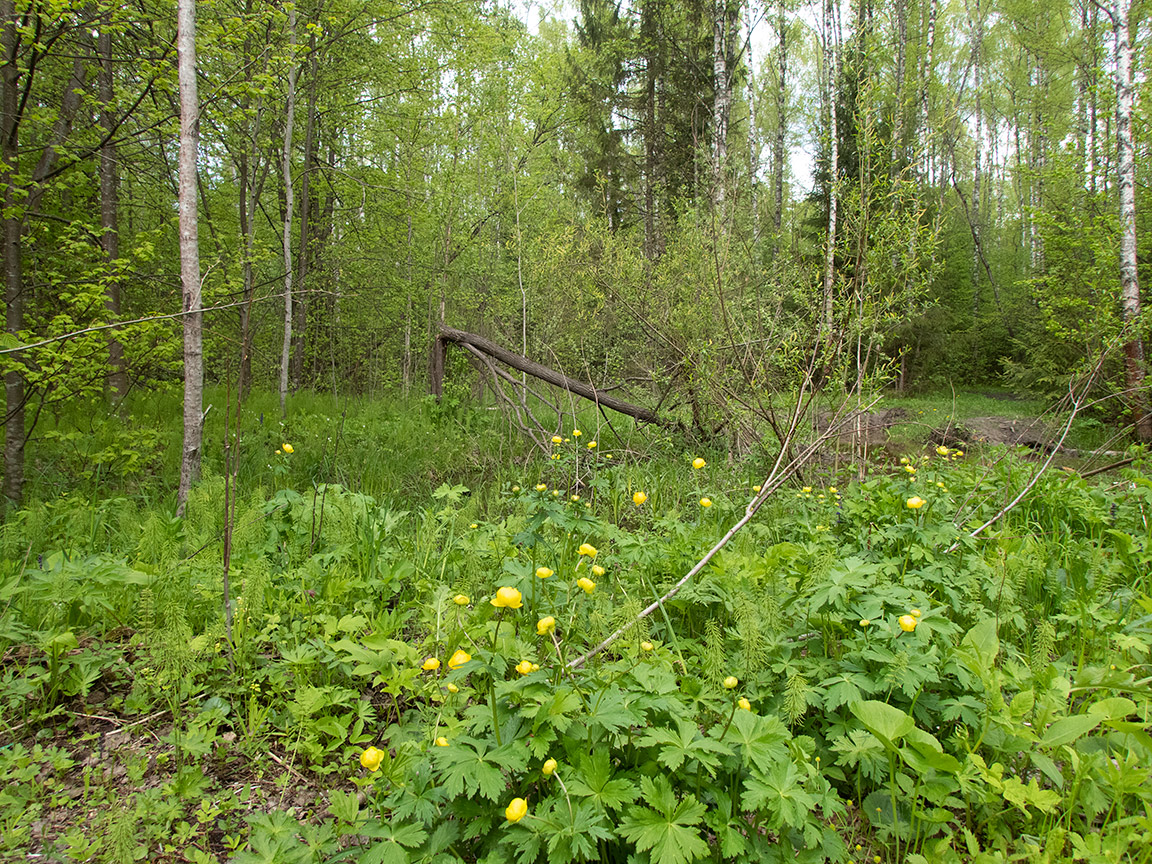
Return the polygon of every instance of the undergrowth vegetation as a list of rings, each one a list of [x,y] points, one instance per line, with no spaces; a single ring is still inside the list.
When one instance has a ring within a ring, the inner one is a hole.
[[[9,516],[0,535],[0,858],[108,861],[614,862],[771,861],[1152,861],[1152,750],[1149,681],[1152,479],[1141,463],[1088,481],[1069,470],[1045,473],[1025,501],[975,540],[968,535],[1022,490],[1037,466],[1019,454],[924,447],[840,476],[809,475],[777,493],[695,579],[666,596],[758,495],[757,464],[664,439],[639,452],[608,429],[559,429],[551,458],[531,460],[474,410],[427,405],[414,412],[377,406],[375,416],[298,412],[289,428],[254,420],[245,445],[225,561],[225,479],[210,472],[192,492],[184,519],[146,489],[166,456],[139,437],[120,443],[140,456],[132,469],[105,471]],[[114,444],[77,437],[70,444],[90,455]]]

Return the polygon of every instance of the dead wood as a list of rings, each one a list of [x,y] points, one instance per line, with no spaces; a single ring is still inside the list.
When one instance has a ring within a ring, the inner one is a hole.
[[[603,390],[599,390],[587,384],[506,349],[484,337],[442,325],[432,357],[441,361],[434,364],[431,384],[432,394],[438,394],[442,391],[443,361],[443,351],[446,343],[454,343],[470,351],[483,354],[520,371],[593,402],[602,408],[609,408],[643,422],[665,427],[678,427],[679,423],[659,417],[654,411],[623,401]]]

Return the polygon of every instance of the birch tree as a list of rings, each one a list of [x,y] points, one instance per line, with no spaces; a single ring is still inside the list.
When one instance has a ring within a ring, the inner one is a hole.
[[[284,281],[284,331],[281,357],[279,391],[281,415],[286,417],[286,405],[291,357],[293,318],[293,267],[291,237],[293,217],[294,194],[291,167],[291,163],[297,68],[295,60],[296,36],[296,11],[293,3],[289,8],[289,67],[285,127],[282,158],[282,165],[285,200],[282,243],[285,272]]]
[[[197,182],[198,120],[199,108],[196,73],[195,28],[195,0],[178,0],[177,54],[180,105],[179,206],[180,261],[183,303],[184,403],[183,428],[184,438],[178,495],[179,509],[182,513],[191,485],[199,478],[203,427],[203,365],[201,295],[197,221]]]

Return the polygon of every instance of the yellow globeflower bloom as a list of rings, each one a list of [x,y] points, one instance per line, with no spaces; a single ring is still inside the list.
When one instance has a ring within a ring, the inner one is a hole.
[[[592,441],[587,444],[587,448],[590,450],[597,448],[598,445],[596,441]]]
[[[595,558],[598,553],[598,549],[587,543],[582,543],[578,549],[578,554],[582,556],[586,556],[590,558]]]
[[[558,435],[553,436],[551,440],[553,444],[557,444],[557,445],[561,444],[563,439]]]
[[[936,448],[936,453],[941,456],[947,456],[950,452],[948,447],[941,445]]]
[[[553,489],[551,493],[554,498],[558,497],[560,493],[561,492],[557,489]]]
[[[900,628],[905,632],[913,632],[916,628],[918,622],[916,617],[910,614],[901,616],[898,620]]]
[[[905,466],[905,471],[910,474],[915,474],[917,470],[915,466],[909,465]]]
[[[870,624],[870,620],[865,618],[859,619],[859,626],[866,629]]]
[[[453,602],[457,605],[462,606],[467,606],[470,602],[470,598],[467,596],[462,594],[458,594],[453,598]]]
[[[442,736],[435,739],[435,746],[440,747],[445,747],[449,746],[448,738]]]
[[[572,437],[576,438],[580,437],[582,434],[581,430],[578,429],[574,429],[572,433]]]
[[[812,491],[812,487],[810,486],[806,486],[802,487],[802,492],[806,493],[810,493]]]
[[[518,797],[512,800],[505,811],[506,820],[514,823],[519,821],[527,815],[528,809],[526,800]]]
[[[478,528],[478,524],[476,523],[471,523],[470,525],[470,529],[476,529]]]
[[[448,692],[454,694],[458,692],[459,690],[458,686],[453,683],[446,684],[446,688]]]
[[[508,608],[517,609],[522,607],[522,595],[520,591],[509,586],[504,586],[499,588],[495,596],[490,601],[492,605],[498,608]]]
[[[371,745],[360,754],[360,762],[363,767],[372,772],[378,771],[385,755],[383,751]]]
[[[906,506],[910,509],[918,510],[924,506],[927,502],[918,496],[914,496],[906,500]]]
[[[712,502],[709,498],[705,497],[700,499],[700,506],[704,508],[708,508],[712,506]]]
[[[554,571],[548,567],[542,566],[536,569],[536,573],[537,577],[541,579],[545,579],[553,575]]]
[[[434,671],[439,669],[441,664],[439,659],[435,657],[428,657],[421,666],[424,671]]]
[[[748,699],[742,696],[738,701],[738,705],[740,709],[747,711],[751,711],[751,705]]]
[[[646,652],[650,652],[654,650],[654,644],[648,641],[644,641],[640,643],[641,649]]]
[[[571,494],[571,501],[574,502],[579,502],[581,497],[577,494],[573,494],[572,496]]]
[[[520,491],[520,487],[517,485],[515,485],[511,487],[511,492],[513,493],[517,493]]]
[[[643,491],[636,491],[632,497],[634,504],[638,507],[644,504],[648,499],[648,495]]]
[[[449,669],[457,669],[468,663],[472,659],[470,654],[462,649],[457,649],[448,662]]]
[[[838,492],[837,487],[833,486],[828,487],[828,492],[831,494],[835,494]]]
[[[913,608],[909,610],[909,614],[917,618],[922,617],[922,611],[918,608]]]
[[[290,455],[294,453],[294,449],[291,444],[287,443],[282,443],[282,450],[286,453]]]
[[[278,449],[274,451],[276,455],[281,455],[282,451],[279,449]]]
[[[754,485],[753,487],[752,485],[752,491],[757,494],[759,494],[762,490],[762,486],[758,485]]]
[[[730,690],[735,689],[739,683],[737,676],[728,676],[723,681],[723,688]]]
[[[547,490],[546,484],[540,483],[535,486],[535,490],[539,492],[543,492]]]
[[[597,584],[587,577],[582,577],[575,583],[586,592],[584,593],[591,594],[594,590]]]
[[[696,457],[692,463],[692,467],[697,470],[701,469],[707,465],[707,462],[701,457]]]
[[[962,450],[955,450],[954,452],[954,456],[959,457],[963,457],[964,455],[964,451]]]
[[[522,676],[530,674],[533,670],[533,665],[531,661],[527,660],[523,660],[513,668]]]
[[[555,771],[558,766],[557,761],[553,758],[549,758],[544,763],[542,767],[542,774],[546,777],[551,776]]]
[[[602,565],[594,564],[591,569],[594,576],[600,577],[604,575],[606,571]]]
[[[542,636],[554,632],[556,627],[556,622],[554,616],[546,616],[538,620],[537,627],[537,633]]]

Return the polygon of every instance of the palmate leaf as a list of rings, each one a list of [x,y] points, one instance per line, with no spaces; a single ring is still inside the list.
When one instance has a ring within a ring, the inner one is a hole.
[[[700,822],[707,808],[690,794],[678,802],[667,778],[659,775],[655,780],[645,777],[641,782],[643,797],[651,807],[632,806],[618,828],[619,834],[634,844],[639,851],[651,850],[652,864],[686,864],[707,854],[709,850],[698,829],[692,827]]]
[[[638,741],[639,747],[660,746],[658,761],[673,771],[679,770],[686,760],[695,761],[705,768],[709,775],[714,776],[716,768],[719,764],[719,755],[729,755],[732,751],[722,743],[708,739],[701,735],[695,723],[677,719],[677,729],[653,728]]]
[[[607,749],[599,748],[590,756],[582,756],[579,765],[579,773],[569,784],[569,789],[572,795],[589,799],[593,805],[605,810],[619,810],[624,804],[633,802],[640,794],[634,782],[622,777],[612,778],[612,771]]]
[[[768,817],[768,827],[777,832],[783,827],[800,828],[804,824],[815,803],[815,798],[802,788],[799,772],[791,761],[779,762],[769,771],[761,775],[748,778],[745,782],[744,806],[751,809],[764,808]]]
[[[755,766],[762,771],[767,771],[771,766],[788,757],[788,742],[791,736],[786,726],[776,716],[766,717],[743,711],[737,711],[730,728],[727,733],[739,745],[745,766]]]
[[[380,822],[362,829],[361,833],[377,841],[372,844],[358,860],[363,864],[407,864],[409,857],[407,849],[416,847],[423,843],[428,834],[420,824],[403,824],[397,825],[386,822]]]
[[[492,756],[482,742],[475,745],[468,740],[456,740],[450,748],[434,748],[434,757],[442,772],[442,786],[446,800],[450,800],[467,792],[469,796],[481,795],[494,802],[498,801],[506,785],[501,766]]]
[[[589,724],[597,723],[610,733],[620,731],[642,721],[641,716],[631,708],[619,686],[613,685],[605,688],[591,707],[591,712],[588,718]]]

